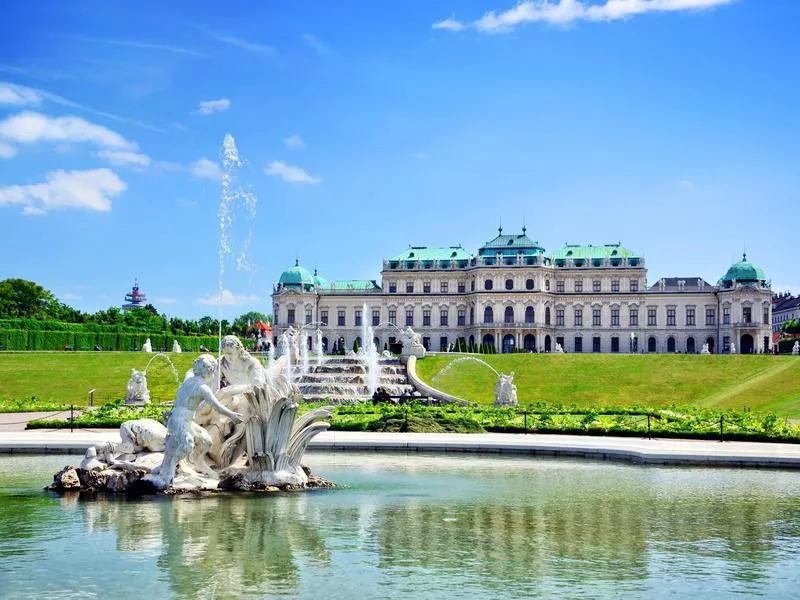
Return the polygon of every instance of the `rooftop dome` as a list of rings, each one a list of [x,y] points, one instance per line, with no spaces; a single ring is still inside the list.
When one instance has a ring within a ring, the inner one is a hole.
[[[296,261],[295,266],[283,272],[279,279],[279,283],[286,287],[303,286],[301,287],[314,286],[315,284],[314,278],[312,275],[307,269],[299,265],[299,261]]]
[[[764,271],[757,265],[751,262],[747,261],[746,254],[744,254],[742,260],[732,265],[720,280],[721,284],[729,284],[734,281],[739,282],[757,282],[762,283],[766,281]]]
[[[313,279],[314,285],[318,288],[326,289],[332,287],[329,281],[323,277],[318,275],[316,268],[314,272]]]

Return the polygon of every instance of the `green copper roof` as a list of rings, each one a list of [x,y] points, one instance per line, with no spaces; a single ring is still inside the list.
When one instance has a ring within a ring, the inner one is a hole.
[[[330,282],[323,277],[319,276],[316,269],[315,269],[313,277],[313,281],[315,286],[319,288],[326,288],[330,287]]]
[[[726,273],[720,280],[721,283],[734,281],[741,282],[759,282],[767,280],[761,267],[747,260],[744,253],[742,261],[736,263],[731,266]]]
[[[308,270],[301,266],[296,262],[295,266],[283,272],[279,279],[279,283],[285,286],[302,286],[314,285],[314,279],[312,275]]]
[[[523,233],[512,235],[502,235],[502,228],[497,229],[500,234],[480,248],[479,253],[481,256],[494,255],[498,252],[516,255],[521,252],[524,254],[540,254],[544,253],[544,248],[540,246],[538,242],[531,240],[526,234],[526,228],[523,227]]]
[[[472,255],[460,246],[439,247],[413,246],[397,255],[389,258],[390,261],[414,261],[419,260],[423,261],[430,260],[464,260],[472,258]]]
[[[374,280],[335,280],[331,282],[326,282],[327,285],[321,286],[323,290],[342,290],[365,291],[381,289]]]
[[[589,259],[638,258],[638,256],[618,243],[597,246],[593,245],[579,245],[567,244],[552,255],[553,259]]]

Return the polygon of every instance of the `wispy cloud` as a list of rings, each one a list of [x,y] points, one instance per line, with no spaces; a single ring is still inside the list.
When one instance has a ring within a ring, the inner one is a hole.
[[[268,45],[248,40],[241,37],[213,31],[205,27],[195,25],[194,28],[219,42],[240,48],[252,53],[261,55],[270,56],[275,55],[275,49]]]
[[[317,53],[320,57],[327,58],[333,57],[335,54],[333,50],[329,45],[318,38],[305,32],[301,37],[302,40]]]
[[[37,106],[41,103],[43,96],[34,89],[6,82],[0,82],[0,104],[10,105],[19,107],[26,106]]]
[[[599,4],[593,4],[580,0],[523,0],[508,10],[487,12],[479,19],[469,22],[459,21],[452,17],[444,19],[433,24],[433,28],[457,31],[472,28],[482,33],[506,33],[512,31],[518,26],[530,23],[543,23],[557,25],[567,25],[578,21],[607,22],[627,19],[648,13],[658,13],[706,10],[725,5],[731,4],[736,0],[607,0]]]
[[[231,104],[230,100],[226,98],[219,98],[221,99],[204,101],[200,102],[196,111],[198,114],[206,116],[211,115],[217,112],[222,112],[227,110],[230,108]]]
[[[222,173],[221,169],[218,163],[207,158],[203,157],[196,161],[190,165],[190,170],[193,176],[203,179],[207,179],[216,181],[220,180]]]
[[[98,157],[115,166],[121,166],[147,168],[151,163],[150,157],[141,153],[133,151],[117,150],[102,150],[96,153]]]
[[[126,184],[110,169],[102,168],[91,170],[67,171],[60,170],[47,173],[44,182],[28,185],[16,185],[0,187],[0,205],[17,205],[23,208],[22,214],[30,216],[40,216],[51,210],[59,210],[75,208],[104,212],[111,211],[112,200],[126,189]]]
[[[287,148],[291,150],[299,150],[304,148],[305,146],[304,142],[299,135],[294,134],[282,139]]]
[[[101,38],[86,36],[63,35],[63,37],[86,42],[103,44],[112,46],[125,47],[166,52],[196,57],[207,58],[209,55],[187,48],[166,44],[137,40],[105,38]]]
[[[279,177],[285,181],[292,183],[313,184],[321,183],[322,179],[317,177],[313,177],[300,167],[288,165],[282,161],[272,161],[265,169],[265,173],[271,176]]]
[[[257,295],[251,294],[234,294],[227,289],[223,289],[221,295],[219,293],[203,297],[197,299],[197,304],[204,305],[212,305],[216,306],[220,300],[222,305],[232,305],[251,304],[258,303],[262,301]]]

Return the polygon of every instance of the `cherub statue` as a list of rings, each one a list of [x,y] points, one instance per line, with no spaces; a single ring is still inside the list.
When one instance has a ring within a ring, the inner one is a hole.
[[[173,408],[167,422],[168,433],[163,461],[147,478],[160,489],[166,489],[172,484],[179,461],[188,457],[201,474],[216,478],[216,474],[207,464],[204,457],[211,445],[212,441],[208,433],[194,421],[195,414],[199,407],[205,403],[237,423],[243,421],[242,415],[227,408],[219,401],[225,398],[248,391],[249,386],[230,386],[218,391],[215,396],[212,386],[217,370],[217,360],[209,354],[203,354],[194,361],[191,376],[187,377],[178,389]]]
[[[515,406],[518,404],[515,385],[513,385],[514,372],[513,371],[508,375],[498,374],[498,381],[495,390],[495,406]]]
[[[150,397],[145,372],[136,370],[134,367],[131,371],[131,376],[127,383],[126,392],[125,404],[150,404]]]

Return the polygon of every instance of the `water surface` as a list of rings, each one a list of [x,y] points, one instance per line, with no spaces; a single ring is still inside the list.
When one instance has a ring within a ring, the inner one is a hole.
[[[648,467],[562,459],[315,453],[306,456],[315,471],[340,483],[339,489],[314,493],[144,500],[86,500],[41,491],[56,470],[77,457],[0,457],[0,598],[168,598],[305,597],[524,598],[533,596],[577,598],[795,597],[800,579],[800,472]]]

